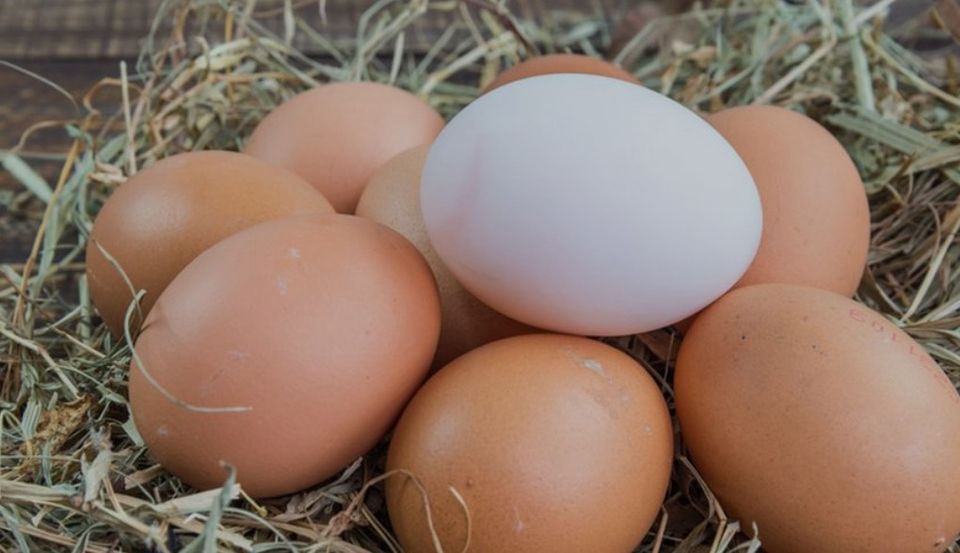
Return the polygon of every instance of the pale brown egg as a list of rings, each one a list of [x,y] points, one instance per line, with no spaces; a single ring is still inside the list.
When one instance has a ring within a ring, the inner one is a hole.
[[[676,405],[682,435],[696,466],[728,514],[749,532],[755,522],[765,551],[772,553],[939,553],[952,543],[960,530],[960,395],[937,364],[916,342],[877,313],[841,295],[813,288],[778,284],[741,287],[716,302],[696,319],[680,347],[675,376]]]
[[[712,115],[707,120],[730,143],[745,162],[758,188],[763,208],[763,231],[758,253],[737,286],[765,283],[783,283],[813,286],[852,297],[858,286],[865,266],[870,241],[870,215],[864,187],[856,167],[840,143],[822,126],[803,115],[783,108],[759,105],[731,108]]]
[[[424,225],[420,207],[420,177],[429,146],[425,145],[406,151],[387,162],[369,182],[357,207],[357,215],[376,221],[397,231],[413,243],[429,263],[436,278],[440,295],[442,315],[441,332],[434,366],[443,366],[454,358],[479,346],[498,339],[525,333],[536,332],[533,328],[508,318],[488,307],[464,289],[444,265],[430,245]]]
[[[549,54],[530,58],[502,72],[484,89],[484,94],[504,85],[518,80],[541,75],[564,73],[589,74],[614,78],[633,83],[639,84],[638,80],[628,72],[616,65],[602,59],[578,54]]]
[[[294,215],[332,213],[332,206],[305,181],[292,173],[239,153],[220,151],[206,151],[177,154],[157,162],[132,176],[112,194],[97,216],[86,249],[86,270],[92,300],[105,323],[115,336],[122,336],[124,316],[135,295],[124,279],[124,272],[134,291],[146,290],[141,302],[141,312],[145,315],[169,283],[196,256],[214,244],[236,232],[267,220]],[[122,274],[102,251],[112,256],[122,269]],[[134,316],[131,330],[136,331],[141,319]]]
[[[365,185],[376,170],[394,155],[415,146],[432,142],[443,126],[443,118],[421,99],[401,89],[382,84],[367,82],[340,82],[323,85],[298,95],[279,106],[259,123],[244,148],[244,152],[297,173],[316,187],[340,213],[353,213]]]
[[[671,421],[666,404],[654,380],[629,356],[597,341],[563,335],[533,334],[504,339],[481,347],[453,361],[433,376],[409,403],[396,428],[388,454],[387,471],[399,471],[386,482],[388,513],[404,550],[409,553],[434,553],[423,497],[411,475],[422,485],[429,499],[434,526],[444,551],[463,551],[467,538],[467,513],[471,522],[469,551],[476,553],[530,553],[553,552],[629,553],[633,551],[655,519],[667,488],[673,454]]]
[[[130,370],[130,403],[136,425],[152,456],[171,472],[198,489],[220,486],[226,477],[221,461],[236,467],[239,484],[254,497],[281,495],[303,489],[334,475],[379,441],[428,372],[439,332],[439,302],[431,271],[416,249],[395,231],[358,217],[332,214],[270,221],[238,233],[199,255],[168,287],[150,313],[135,347],[145,371],[134,360]],[[237,412],[202,412],[197,409],[237,408]]]

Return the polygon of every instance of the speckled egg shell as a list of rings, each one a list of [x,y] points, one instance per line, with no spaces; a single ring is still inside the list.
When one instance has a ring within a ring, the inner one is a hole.
[[[695,464],[727,513],[749,531],[756,522],[764,549],[772,553],[939,553],[960,533],[960,472],[955,461],[960,457],[960,396],[942,370],[917,343],[877,313],[841,295],[813,288],[771,284],[746,287],[733,291],[704,311],[694,322],[680,348],[675,375],[676,406],[682,434]]]

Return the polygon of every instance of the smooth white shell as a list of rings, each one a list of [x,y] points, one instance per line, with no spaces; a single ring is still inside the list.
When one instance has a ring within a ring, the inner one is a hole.
[[[585,335],[618,335],[642,332],[672,324],[702,309],[730,288],[747,269],[756,252],[761,235],[762,213],[758,194],[747,168],[730,145],[700,117],[668,98],[637,85],[599,76],[564,74],[523,79],[483,95],[457,115],[441,133],[429,152],[422,179],[421,200],[426,227],[437,253],[466,288],[490,306],[515,319],[545,329]]]

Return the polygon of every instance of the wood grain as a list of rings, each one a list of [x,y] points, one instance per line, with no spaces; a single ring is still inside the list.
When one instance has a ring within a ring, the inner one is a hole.
[[[47,85],[7,67],[0,66],[0,150],[8,150],[15,146],[26,129],[39,122],[72,119],[77,114],[69,100]],[[22,262],[28,254],[44,206],[24,193],[18,200],[17,209],[13,212],[4,204],[14,194],[21,193],[22,189],[9,173],[0,168],[0,195],[4,195],[4,201],[0,201],[0,263]],[[80,98],[96,81],[105,76],[117,75],[119,71],[116,61],[90,61],[79,62],[21,62],[24,68],[54,81],[76,98]],[[70,141],[62,126],[38,131],[24,144],[23,158],[52,186],[56,181],[62,162],[44,157],[62,155],[69,149]]]
[[[162,0],[0,0],[0,58],[17,60],[114,58],[136,56],[149,32],[152,19]],[[359,15],[375,0],[326,0],[325,21],[321,16],[318,0],[293,0],[294,10],[313,27],[336,42],[349,40],[354,36]],[[513,2],[513,10],[525,17],[538,19],[551,10],[586,11],[613,20],[631,5],[642,3],[622,0],[524,0]],[[433,11],[425,15],[406,37],[409,49],[424,51],[430,47],[448,25],[448,14]],[[257,4],[257,19],[279,35],[283,33],[283,0],[260,0]],[[294,38],[294,46],[309,52],[310,44],[302,36]],[[660,4],[687,3],[691,0],[655,0]],[[211,34],[221,30],[222,23],[214,22],[211,26]],[[190,33],[198,31],[199,22],[195,21]],[[160,35],[165,36],[170,24],[160,30]]]
[[[136,57],[149,33],[153,16],[164,0],[0,0],[0,60],[61,60]],[[564,10],[590,13],[606,19],[615,27],[634,28],[659,13],[676,13],[689,8],[694,0],[513,0],[509,5],[514,12],[524,19],[540,20],[551,11]],[[338,42],[352,40],[359,16],[375,0],[326,0],[325,20],[321,16],[319,0],[291,0],[296,12],[318,31]],[[445,13],[429,12],[407,35],[407,47],[414,51],[424,51],[430,47],[450,21]],[[277,34],[282,34],[284,0],[258,0],[256,17]],[[891,7],[891,20],[895,22],[917,17],[931,8],[934,0],[898,0]],[[294,46],[310,53],[311,46],[302,34],[294,38]],[[222,29],[222,23],[212,22],[208,33],[212,39]],[[168,24],[159,30],[160,36],[167,36]],[[199,22],[194,21],[190,32],[198,32]],[[866,5],[874,0],[862,0]]]

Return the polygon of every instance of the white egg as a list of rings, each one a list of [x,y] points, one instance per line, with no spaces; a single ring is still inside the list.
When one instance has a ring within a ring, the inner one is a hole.
[[[561,74],[522,79],[486,94],[468,106],[446,126],[430,150],[422,177],[421,203],[428,234],[439,256],[468,290],[495,309],[515,319],[545,329],[585,335],[618,335],[642,332],[672,324],[700,310],[728,290],[747,269],[759,245],[763,215],[757,190],[745,165],[732,148],[710,125],[680,104],[643,87],[610,78],[588,75]]]

